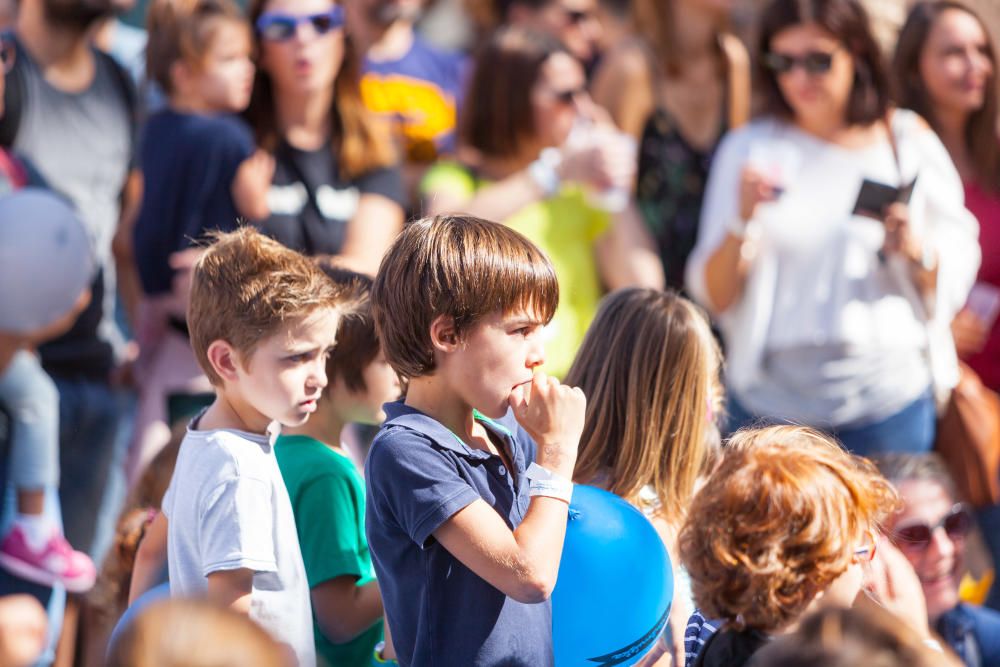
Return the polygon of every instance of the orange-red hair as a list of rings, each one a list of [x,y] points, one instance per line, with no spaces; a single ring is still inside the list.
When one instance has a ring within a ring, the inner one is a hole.
[[[850,567],[857,546],[869,541],[868,532],[886,518],[898,504],[896,492],[870,461],[845,452],[832,439],[812,429],[795,425],[739,431],[731,440],[717,468],[696,495],[679,537],[680,556],[691,577],[695,600],[706,617],[722,619],[765,632],[774,632],[800,617],[815,597]]]

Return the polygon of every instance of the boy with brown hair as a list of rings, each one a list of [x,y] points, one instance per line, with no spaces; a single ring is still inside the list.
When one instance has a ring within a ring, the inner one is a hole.
[[[141,591],[163,561],[145,550],[166,537],[171,595],[204,596],[243,612],[292,649],[301,665],[315,665],[309,592],[291,506],[273,451],[273,441],[280,426],[299,426],[309,418],[326,383],[326,359],[333,345],[344,297],[312,261],[247,227],[227,234],[219,234],[194,267],[188,316],[192,346],[198,361],[216,390],[215,402],[191,422],[178,455],[175,471],[163,501],[163,512],[154,523],[137,556],[133,596]]]
[[[558,572],[572,487],[571,478],[584,419],[585,399],[580,389],[565,387],[537,370],[545,360],[541,333],[558,304],[558,286],[550,261],[522,235],[500,224],[466,216],[443,216],[411,223],[386,253],[372,291],[372,308],[387,360],[407,382],[405,400],[384,406],[388,417],[373,444],[366,464],[368,540],[399,662],[403,665],[553,665],[549,599]]]

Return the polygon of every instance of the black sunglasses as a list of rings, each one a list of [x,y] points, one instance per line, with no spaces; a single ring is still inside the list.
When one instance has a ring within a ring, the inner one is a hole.
[[[796,56],[772,52],[765,54],[762,61],[765,67],[777,74],[785,74],[790,72],[796,67],[801,66],[807,74],[815,75],[828,73],[832,66],[834,52],[811,51],[801,56]]]
[[[309,22],[318,36],[344,26],[344,9],[338,5],[326,12],[303,15],[298,15],[273,12],[264,13],[256,20],[256,28],[262,39],[270,41],[284,41],[293,37],[301,23]]]
[[[951,510],[935,524],[931,525],[926,522],[909,523],[895,528],[892,537],[897,546],[904,550],[923,551],[928,547],[933,538],[934,532],[939,528],[943,527],[948,537],[953,540],[963,539],[971,529],[973,520],[970,512],[962,503],[953,506]]]
[[[592,12],[586,11],[563,8],[564,13],[568,21],[573,24],[580,24],[592,17]]]
[[[557,91],[555,90],[549,91],[554,100],[560,104],[565,105],[569,105],[574,104],[579,97],[588,91],[585,87],[570,89]]]
[[[4,38],[0,38],[0,68],[5,73],[10,71],[14,64],[16,56],[16,50],[14,44],[10,39]]]

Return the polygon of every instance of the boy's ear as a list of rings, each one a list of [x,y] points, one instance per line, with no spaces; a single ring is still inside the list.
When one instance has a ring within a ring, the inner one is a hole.
[[[430,336],[432,345],[435,351],[446,352],[451,352],[455,350],[459,343],[459,338],[458,333],[455,327],[454,317],[445,315],[440,315],[432,321],[430,328]]]
[[[219,339],[212,342],[209,346],[206,352],[207,358],[213,369],[224,381],[235,382],[238,377],[238,366],[240,362],[236,352],[228,342]]]

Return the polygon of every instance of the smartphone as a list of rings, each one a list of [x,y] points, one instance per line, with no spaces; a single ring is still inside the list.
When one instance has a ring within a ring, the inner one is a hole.
[[[871,218],[882,221],[885,215],[885,209],[892,203],[908,203],[915,187],[916,181],[916,176],[911,182],[900,187],[892,186],[869,179],[863,180],[852,214]]]

